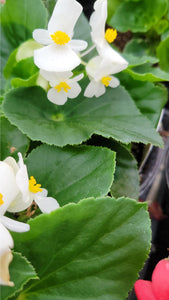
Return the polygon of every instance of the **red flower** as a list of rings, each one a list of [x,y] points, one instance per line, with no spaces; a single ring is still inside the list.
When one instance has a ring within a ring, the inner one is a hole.
[[[141,279],[136,281],[134,287],[136,295],[138,300],[169,300],[169,259],[162,259],[156,266],[153,272],[152,277],[152,281],[141,280]]]

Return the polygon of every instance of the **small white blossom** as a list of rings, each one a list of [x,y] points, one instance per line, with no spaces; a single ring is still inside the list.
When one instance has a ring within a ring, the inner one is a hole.
[[[92,39],[100,56],[109,60],[109,61],[113,66],[114,68],[112,74],[118,73],[119,72],[127,68],[128,64],[128,62],[116,51],[107,43],[111,42],[115,39],[116,35],[116,30],[110,29],[108,29],[105,34],[105,27],[107,16],[107,0],[97,0],[94,4],[94,11],[91,16],[90,20],[91,30],[92,28],[91,35]]]
[[[16,162],[12,157],[9,157],[4,160],[13,170],[15,174],[16,178],[16,183],[18,187],[18,193],[17,195],[10,205],[7,210],[10,212],[19,212],[26,209],[27,208],[32,204],[33,200],[36,202],[42,212],[44,212],[48,213],[58,208],[59,206],[58,202],[53,198],[51,197],[47,197],[47,190],[42,188],[40,184],[37,184],[35,179],[32,175],[29,180],[26,164],[24,164],[23,159],[21,153],[18,153],[19,159],[18,165]]]
[[[82,40],[72,40],[74,27],[82,11],[82,7],[77,1],[73,0],[58,0],[56,4],[52,15],[49,21],[47,30],[42,29],[38,29],[34,30],[33,34],[33,38],[39,43],[46,46],[34,51],[34,61],[37,66],[41,69],[48,71],[57,72],[61,72],[70,71],[80,64],[81,61],[78,55],[78,52],[83,50],[87,47],[87,43]]]
[[[79,84],[77,82],[83,78],[83,74],[80,74],[72,78],[69,78],[74,74],[71,72],[62,72],[64,73],[48,72],[40,69],[40,73],[47,81],[48,79],[50,86],[53,88],[49,89],[49,90],[47,94],[47,98],[52,102],[58,105],[64,105],[67,100],[67,98],[76,98],[79,94],[81,92],[81,88]]]
[[[103,59],[99,56],[96,56],[90,60],[86,67],[86,71],[89,77],[90,81],[84,93],[85,96],[90,98],[94,96],[98,97],[104,94],[106,90],[106,87],[110,86],[110,87],[114,88],[118,86],[120,83],[118,79],[113,76],[110,75],[113,74],[114,69],[111,63],[108,59]]]
[[[16,184],[16,180],[15,175],[12,168],[6,163],[1,161],[0,164],[0,285],[14,286],[13,282],[10,281],[9,270],[9,265],[12,259],[11,247],[13,249],[13,240],[8,230],[6,229],[17,232],[24,232],[30,229],[29,225],[24,223],[13,220],[5,216],[4,215],[8,209],[8,208],[17,195],[19,190]]]

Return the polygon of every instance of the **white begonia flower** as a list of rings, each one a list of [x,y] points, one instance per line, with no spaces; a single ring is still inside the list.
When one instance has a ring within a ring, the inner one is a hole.
[[[90,21],[90,25],[92,30],[91,32],[91,36],[94,43],[98,52],[101,57],[107,59],[112,64],[114,68],[112,74],[118,73],[119,72],[127,68],[128,64],[128,62],[116,51],[108,44],[108,42],[110,43],[114,41],[116,37],[117,33],[116,30],[108,28],[105,33],[105,27],[107,16],[107,0],[97,0],[94,4],[94,11],[91,16]]]
[[[16,180],[15,175],[12,168],[6,163],[0,160],[0,285],[14,286],[14,284],[10,280],[9,269],[9,265],[12,259],[11,247],[13,249],[13,240],[10,234],[6,228],[12,231],[19,232],[25,232],[30,229],[29,225],[24,223],[13,220],[5,216],[4,215],[10,205],[17,195],[19,190],[16,184]]]
[[[79,94],[81,92],[81,88],[79,84],[76,82],[82,79],[84,75],[80,74],[74,77],[75,78],[70,78],[74,74],[71,72],[62,72],[64,73],[49,72],[42,70],[41,68],[40,73],[45,79],[49,81],[49,83],[52,88],[50,89],[49,90],[47,94],[47,98],[52,102],[58,105],[64,105],[67,100],[67,98],[76,98]]]
[[[47,197],[47,190],[42,188],[40,184],[37,184],[35,179],[32,175],[29,180],[26,164],[24,164],[23,159],[21,153],[18,153],[19,159],[18,165],[15,160],[11,157],[6,158],[4,161],[7,164],[12,168],[15,175],[17,187],[18,187],[18,192],[15,198],[11,203],[8,208],[7,211],[12,212],[19,212],[24,210],[30,206],[32,204],[33,200],[36,202],[40,209],[43,213],[49,213],[54,210],[60,207],[58,203],[55,199],[51,197]]]
[[[56,4],[52,15],[49,21],[47,30],[41,29],[37,29],[33,31],[33,38],[39,43],[46,46],[34,51],[34,61],[37,66],[41,69],[48,71],[57,72],[61,72],[70,71],[80,64],[81,62],[77,52],[84,50],[87,46],[87,42],[80,40],[72,40],[73,33],[74,27],[82,11],[82,7],[77,1],[73,0],[58,0]]]
[[[120,83],[118,79],[113,76],[110,75],[113,74],[114,69],[110,61],[106,59],[102,59],[100,56],[96,56],[89,61],[86,67],[86,71],[89,77],[90,81],[90,82],[85,90],[84,95],[84,96],[89,97],[89,98],[94,96],[98,97],[104,94],[106,90],[106,87],[110,86],[110,87],[114,88],[118,86]]]

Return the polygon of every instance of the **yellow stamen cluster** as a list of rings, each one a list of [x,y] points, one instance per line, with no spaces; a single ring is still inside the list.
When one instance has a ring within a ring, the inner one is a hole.
[[[64,32],[60,31],[56,31],[55,33],[50,35],[52,39],[56,44],[60,45],[64,45],[68,43],[70,41],[70,37]]]
[[[101,80],[102,84],[106,86],[107,87],[108,87],[111,80],[111,77],[107,76],[105,78],[104,76]]]
[[[31,175],[29,182],[29,191],[33,193],[41,192],[43,190],[39,187],[41,187],[41,184],[37,184],[35,178],[32,176]]]
[[[117,30],[116,29],[108,28],[105,33],[105,39],[110,43],[111,43],[116,39],[117,35]]]
[[[60,82],[60,84],[56,85],[55,88],[57,91],[58,92],[60,92],[63,88],[64,92],[66,92],[67,93],[69,88],[70,89],[72,88],[65,82]]]
[[[3,198],[2,200],[3,196],[0,192],[0,206],[4,203]]]

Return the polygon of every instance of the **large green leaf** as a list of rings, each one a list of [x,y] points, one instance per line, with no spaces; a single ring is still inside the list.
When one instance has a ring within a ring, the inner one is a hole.
[[[14,251],[13,255],[13,259],[11,263],[9,268],[10,272],[11,281],[15,282],[14,283],[14,287],[2,286],[0,288],[0,292],[1,300],[5,300],[9,299],[9,297],[13,296],[18,292],[22,290],[24,285],[30,280],[32,279],[36,279],[38,278],[35,271],[33,267],[28,260],[19,253],[15,253]]]
[[[88,146],[72,147],[59,148],[52,146],[43,145],[30,153],[27,160],[28,171],[30,176],[32,175],[48,190],[49,194],[56,198],[61,205],[67,204],[69,202],[77,202],[81,199],[93,196],[94,197],[107,195],[111,186],[115,169],[115,152],[112,151],[106,148]]]
[[[140,38],[135,39],[135,38],[131,40],[126,44],[126,45],[123,52],[123,56],[126,58],[129,63],[129,67],[131,67],[143,64],[148,62],[153,64],[158,62],[159,60],[153,53],[152,44]],[[155,46],[155,43],[153,43],[153,46]]]
[[[155,24],[166,14],[168,5],[168,1],[166,0],[141,0],[143,1],[132,2],[134,1],[123,2],[117,9],[110,22],[108,23],[117,29],[121,32],[125,32],[129,30],[133,32],[146,32]]]
[[[157,49],[157,56],[159,59],[159,64],[162,69],[168,72],[169,72],[169,35],[168,33],[168,37],[162,41],[160,43]]]
[[[112,144],[111,148],[115,151],[117,152],[117,166],[115,172],[114,181],[111,188],[111,194],[115,197],[125,196],[130,197],[136,199],[138,199],[139,195],[139,177],[137,163],[133,156],[132,155],[124,146],[119,144],[119,143],[112,142]]]
[[[104,300],[108,299],[117,300],[124,300],[137,277],[140,269],[147,256],[150,246],[151,235],[150,228],[150,223],[145,203],[139,203],[133,200],[125,198],[116,199],[108,198],[89,199],[85,199],[76,204],[70,204],[58,209],[50,214],[45,214],[40,216],[29,222],[31,228],[29,232],[21,234],[13,234],[15,241],[15,248],[21,250],[28,258],[36,268],[40,281],[30,283],[17,299],[32,300],[46,300],[97,299]]]
[[[12,48],[10,44],[7,40],[3,31],[2,27],[0,27],[0,37],[1,41],[0,54],[0,59],[1,63],[0,68],[0,94],[3,95],[3,93],[7,90],[9,85],[9,81],[5,80],[5,79],[3,75],[3,70],[5,66],[11,51],[12,51]]]
[[[12,1],[14,0],[6,0],[5,4],[1,10],[1,20],[3,29],[6,36],[13,48],[15,48],[20,45],[20,43],[25,41],[30,38],[32,38],[32,33],[34,29],[39,28],[45,28],[47,23],[47,11],[43,4],[41,0],[18,0]]]
[[[167,101],[168,97],[168,92],[164,85],[160,84],[159,85],[155,85],[154,83],[135,80],[128,74],[124,73],[120,73],[118,77],[119,77],[121,84],[124,85],[132,97],[135,102],[135,103],[143,115],[147,116],[148,119],[150,119],[154,127],[156,127],[158,123],[162,108],[163,108]]]
[[[124,145],[110,138],[110,139],[105,138],[100,136],[94,135],[87,143],[90,145],[95,145],[103,147],[103,146],[108,148],[116,152],[116,165],[113,183],[111,187],[111,193],[114,197],[118,197],[125,196],[130,197],[134,199],[138,199],[139,193],[139,180],[138,169],[136,161],[133,156],[130,152],[129,149],[130,147],[127,148],[126,145]]]
[[[93,133],[97,133],[106,137],[111,137],[122,142],[127,143],[133,141],[137,142],[150,143],[157,145],[163,145],[160,136],[156,133],[148,119],[141,115],[130,96],[122,86],[115,89],[108,88],[106,94],[98,98],[92,99],[88,99],[82,96],[82,93],[77,99],[69,100],[64,106],[58,106],[51,103],[47,100],[46,92],[40,88],[36,87],[32,88],[20,88],[10,91],[6,96],[3,107],[5,114],[9,119],[11,123],[15,124],[22,132],[27,134],[32,140],[40,140],[45,143],[58,145],[61,146],[68,144],[77,144],[88,139]]]
[[[18,130],[18,128],[10,124],[8,120],[4,117],[2,117],[4,116],[0,117],[0,142],[0,160],[2,160],[6,158],[8,156],[13,156],[14,158],[18,158],[17,152],[21,152],[24,156],[28,147],[28,143],[29,143],[28,139],[23,133]]]
[[[152,67],[152,66],[148,64],[143,64],[145,65],[138,66],[131,69],[129,67],[126,71],[125,69],[125,72],[130,74],[133,78],[133,79],[143,81],[155,82],[164,81],[169,81],[169,73],[162,70],[158,67]]]

